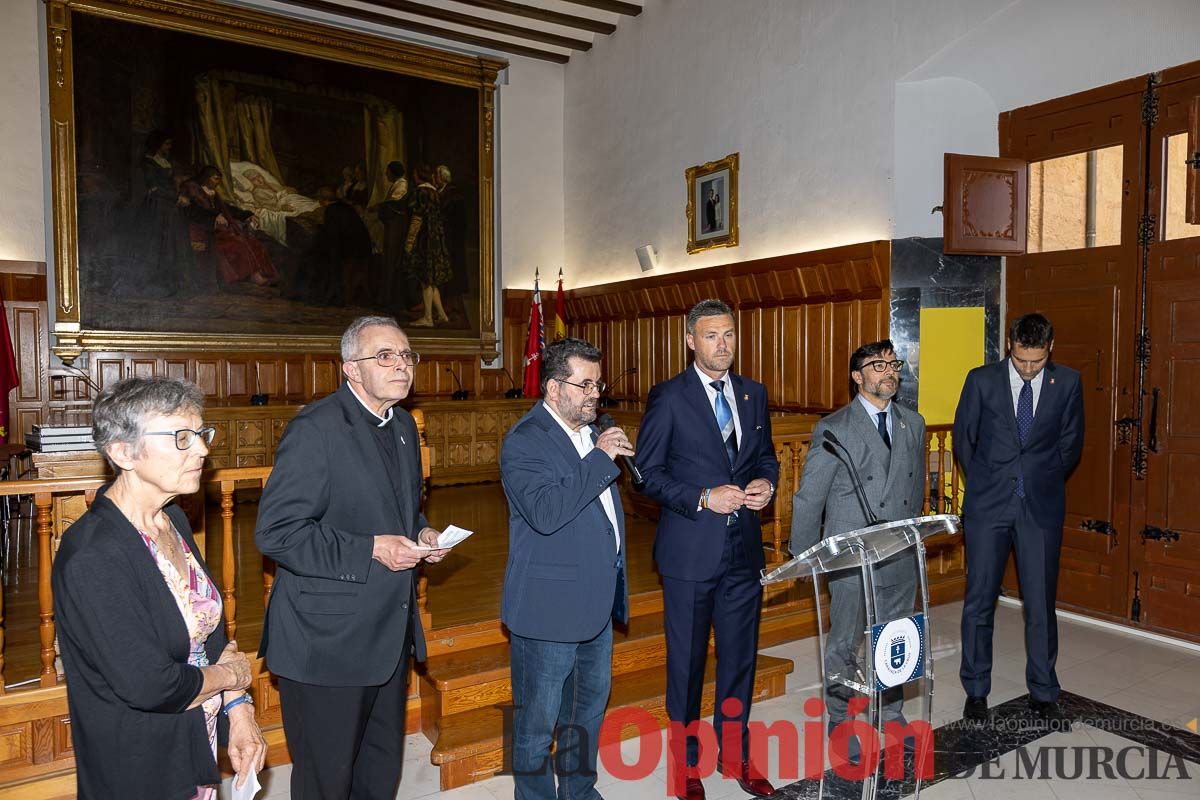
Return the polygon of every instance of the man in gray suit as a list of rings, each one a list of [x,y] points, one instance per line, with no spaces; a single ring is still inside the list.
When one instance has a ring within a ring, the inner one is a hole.
[[[865,527],[869,523],[840,450],[836,456],[823,449],[824,431],[832,431],[847,450],[862,481],[872,510],[880,520],[899,520],[920,515],[923,506],[925,421],[920,414],[893,403],[903,362],[896,359],[891,340],[868,343],[854,352],[850,361],[851,402],[815,425],[799,488],[793,498],[790,549],[795,556],[820,541],[823,512],[825,537]],[[826,673],[854,678],[860,669],[856,653],[865,628],[861,574],[855,570],[830,574],[831,616],[825,658]],[[880,623],[912,615],[915,599],[916,563],[910,552],[892,558],[876,567],[877,617]],[[846,720],[851,689],[830,682],[826,690],[830,729]],[[903,697],[899,686],[884,693],[884,720],[907,724],[901,713]],[[859,742],[851,736],[848,749],[851,763],[858,763]]]

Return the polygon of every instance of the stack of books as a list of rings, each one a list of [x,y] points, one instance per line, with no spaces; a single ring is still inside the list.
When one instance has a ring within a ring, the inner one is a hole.
[[[91,426],[68,426],[34,425],[31,433],[26,435],[26,446],[34,451],[45,453],[90,450],[94,449]]]

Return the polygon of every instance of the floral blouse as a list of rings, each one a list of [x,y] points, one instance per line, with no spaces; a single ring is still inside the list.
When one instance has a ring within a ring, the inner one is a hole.
[[[168,558],[159,551],[154,541],[146,532],[139,530],[144,543],[156,561],[157,566],[174,598],[188,630],[190,645],[189,664],[198,667],[209,666],[209,661],[205,649],[205,644],[209,636],[222,622],[222,603],[221,598],[185,541],[172,526],[172,532],[176,536],[187,561],[187,574],[182,576]],[[221,692],[202,703],[210,745],[215,759],[217,743],[217,718],[222,706]],[[216,790],[211,787],[198,787],[194,800],[216,800]]]

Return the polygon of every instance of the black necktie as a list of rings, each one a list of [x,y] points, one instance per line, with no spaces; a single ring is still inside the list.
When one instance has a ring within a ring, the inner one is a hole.
[[[891,449],[891,441],[887,426],[887,411],[877,412],[878,429],[883,441],[889,450]]]

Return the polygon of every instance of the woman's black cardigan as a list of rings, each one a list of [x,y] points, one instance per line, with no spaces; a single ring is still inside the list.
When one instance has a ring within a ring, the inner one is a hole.
[[[187,664],[190,650],[186,625],[154,559],[134,527],[101,490],[89,510],[65,532],[51,572],[58,639],[66,675],[70,723],[80,800],[119,798],[157,800],[189,800],[198,786],[218,783],[221,778],[210,749],[202,707],[186,710],[202,689],[201,669]],[[173,503],[165,510],[203,567],[185,514]],[[216,663],[227,640],[222,622],[209,637],[205,645],[210,663]]]

